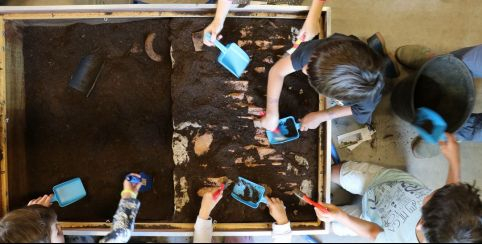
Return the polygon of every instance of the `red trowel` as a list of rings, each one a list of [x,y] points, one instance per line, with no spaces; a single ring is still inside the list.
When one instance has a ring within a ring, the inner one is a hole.
[[[310,205],[315,207],[321,211],[328,214],[329,210],[321,204],[314,201],[307,196],[302,192],[299,190],[296,189],[292,191],[295,195],[296,196]]]

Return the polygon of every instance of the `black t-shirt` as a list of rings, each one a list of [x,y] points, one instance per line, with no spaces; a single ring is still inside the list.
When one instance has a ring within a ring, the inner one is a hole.
[[[336,40],[357,40],[359,39],[353,36],[348,36],[341,34],[335,34],[325,39],[319,40],[314,40],[302,43],[291,56],[291,59],[293,67],[297,72],[303,69],[303,67],[309,63],[313,54],[317,47],[331,41]],[[371,123],[373,113],[376,107],[381,100],[382,96],[381,92],[382,92],[383,87],[381,87],[372,98],[356,103],[352,103],[341,101],[344,106],[351,106],[352,113],[354,118],[358,123],[363,124]]]

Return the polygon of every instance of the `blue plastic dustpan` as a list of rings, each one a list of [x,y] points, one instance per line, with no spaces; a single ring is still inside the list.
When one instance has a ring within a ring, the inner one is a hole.
[[[238,78],[241,76],[247,67],[250,61],[248,54],[236,44],[232,43],[225,46],[216,40],[214,43],[217,48],[220,49],[221,53],[218,58],[218,62]],[[211,39],[211,34],[206,32],[205,39]]]
[[[267,204],[267,201],[264,195],[265,193],[265,188],[260,185],[250,181],[242,177],[238,177],[238,181],[235,185],[231,196],[238,201],[252,208],[258,208],[261,202]]]
[[[277,130],[273,131],[269,131],[269,130],[266,131],[268,139],[270,144],[280,144],[284,143],[298,139],[300,135],[299,131],[301,127],[301,124],[296,122],[295,118],[292,116],[290,116],[279,120],[279,124]]]
[[[80,178],[75,178],[60,184],[53,187],[54,196],[51,201],[52,203],[57,201],[60,207],[64,207],[76,202],[83,198],[87,195],[84,187]]]
[[[421,138],[428,143],[435,144],[442,140],[442,141],[446,141],[445,132],[447,128],[447,124],[443,118],[439,114],[432,110],[428,108],[424,107],[420,107],[417,111],[416,120],[414,125]]]
[[[131,175],[127,175],[126,178],[126,180],[134,184],[141,183],[142,183],[142,185],[139,191],[141,193],[146,192],[152,189],[153,183],[153,178],[149,175],[143,172],[140,173],[141,178]]]

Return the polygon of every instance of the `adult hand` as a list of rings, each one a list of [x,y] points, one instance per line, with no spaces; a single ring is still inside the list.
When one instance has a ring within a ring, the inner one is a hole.
[[[277,225],[284,225],[288,223],[289,223],[289,221],[286,212],[286,208],[282,200],[275,198],[266,197],[270,214],[276,222]]]
[[[214,187],[209,189],[203,196],[201,207],[199,211],[199,215],[198,215],[201,219],[208,220],[212,211],[222,198],[223,196],[223,192],[222,190],[219,195],[215,200],[213,196],[213,195],[218,189],[219,191],[219,187]]]
[[[52,205],[51,200],[53,198],[53,194],[49,194],[51,195],[45,195],[36,199],[31,200],[28,204],[27,206],[36,205],[40,205],[46,207],[50,207]]]
[[[301,122],[301,131],[306,131],[310,129],[314,129],[318,128],[321,123],[326,121],[330,119],[330,115],[326,112],[313,112],[308,114],[300,120]]]
[[[447,159],[450,163],[456,163],[456,164],[460,163],[459,146],[459,145],[456,140],[455,136],[449,133],[446,133],[447,140],[448,141],[444,142],[443,141],[439,142],[441,152]]]
[[[331,204],[327,204],[325,203],[322,205],[328,209],[328,212],[326,212],[322,211],[315,207],[314,209],[319,220],[323,221],[324,222],[330,222],[338,220],[344,215],[346,214],[346,213],[336,206]]]
[[[260,119],[260,123],[262,127],[268,130],[273,131],[277,129],[278,128],[279,120],[279,114],[275,113],[269,113]]]
[[[123,183],[123,190],[121,195],[122,199],[127,199],[132,198],[136,199],[139,191],[142,186],[142,183],[132,183],[128,181],[125,179]],[[130,176],[134,176],[140,178],[142,178],[139,174],[131,173]]]
[[[209,25],[209,26],[205,28],[204,32],[203,41],[206,46],[214,46],[214,43],[216,39],[218,40],[222,39],[222,35],[219,35],[219,34],[223,28],[223,23],[219,21],[215,20]],[[209,39],[204,38],[204,35],[205,37],[208,32],[211,36],[211,38]]]

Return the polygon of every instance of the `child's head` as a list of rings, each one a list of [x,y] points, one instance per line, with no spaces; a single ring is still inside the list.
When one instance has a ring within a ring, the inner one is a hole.
[[[427,241],[432,242],[444,243],[453,242],[459,242],[482,243],[482,205],[480,197],[476,188],[468,184],[449,184],[435,191],[431,196],[427,197],[428,201],[423,205],[422,212],[421,228]]]
[[[382,58],[372,50],[363,42],[356,40],[333,40],[322,45],[315,50],[307,70],[311,86],[322,95],[339,100],[349,102],[358,102],[374,96],[377,91],[383,88],[383,72],[382,74],[383,65]]]
[[[64,239],[62,231],[57,225],[57,216],[53,209],[44,207],[39,205],[34,205],[16,210],[9,213],[0,220],[0,243],[60,243],[64,242]]]

